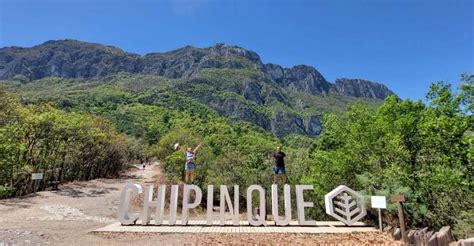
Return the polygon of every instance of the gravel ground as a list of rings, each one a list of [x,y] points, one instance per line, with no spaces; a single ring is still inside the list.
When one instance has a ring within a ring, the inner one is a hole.
[[[163,180],[163,174],[157,164],[144,170],[134,169],[124,174],[121,178],[113,179],[99,179],[86,182],[74,182],[62,185],[59,191],[44,191],[18,198],[0,200],[0,245],[117,245],[212,245],[227,244],[250,245],[316,245],[320,244],[355,245],[397,245],[387,234],[369,233],[337,234],[312,235],[304,234],[181,234],[158,234],[126,233],[122,234],[90,233],[91,231],[105,226],[116,221],[116,216],[121,188],[128,182],[149,182],[156,179]]]
[[[6,199],[0,201],[0,245],[4,244],[33,245],[41,244],[62,245],[100,245],[112,243],[113,240],[90,234],[92,230],[105,226],[116,221],[116,213],[118,209],[120,192],[124,184],[128,182],[143,182],[151,179],[153,175],[160,174],[159,168],[156,166],[147,168],[147,170],[132,169],[120,178],[114,179],[98,179],[86,182],[73,182],[60,186],[60,191],[43,191],[20,198]]]
[[[364,245],[403,245],[399,242],[394,242],[388,234],[376,233],[362,233],[340,234],[323,234],[319,235],[311,234],[221,234],[203,234],[199,235],[191,234],[186,235],[172,234],[164,234],[160,235],[143,233],[133,233],[121,234],[118,238],[116,233],[101,233],[97,236],[104,238],[117,239],[124,243],[122,240],[131,240],[128,242],[133,242],[134,238],[144,239],[145,237],[147,242],[143,245],[175,245],[331,245],[335,246]]]

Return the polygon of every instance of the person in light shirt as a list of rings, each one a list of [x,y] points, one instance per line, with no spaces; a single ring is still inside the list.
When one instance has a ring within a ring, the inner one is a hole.
[[[188,184],[194,184],[195,178],[196,178],[196,174],[195,169],[196,171],[195,157],[198,150],[202,145],[204,143],[200,143],[197,147],[193,149],[194,148],[189,147],[185,150],[180,146],[178,144],[176,148],[183,151],[185,155],[185,183]]]

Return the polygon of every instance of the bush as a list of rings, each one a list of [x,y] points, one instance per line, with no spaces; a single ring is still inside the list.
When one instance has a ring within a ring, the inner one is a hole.
[[[462,235],[462,231],[472,231],[472,224],[466,228],[466,222],[474,215],[473,168],[473,155],[472,115],[464,112],[461,103],[466,95],[465,93],[454,94],[449,85],[441,83],[431,85],[431,91],[427,94],[428,104],[399,99],[394,96],[389,97],[380,108],[370,108],[362,104],[356,104],[342,117],[330,115],[325,118],[323,134],[315,143],[310,152],[310,172],[302,177],[303,182],[314,184],[316,188],[316,197],[320,206],[324,205],[321,197],[339,184],[345,184],[368,195],[388,195],[402,193],[408,197],[405,204],[408,215],[408,222],[411,227],[428,227],[432,230],[436,230],[445,225],[450,225]],[[393,206],[388,209],[388,220],[397,215]],[[316,212],[315,217],[320,218],[326,217],[322,212]]]
[[[139,142],[117,132],[111,123],[103,118],[82,113],[68,113],[54,108],[49,105],[33,105],[21,106],[16,99],[0,89],[0,104],[2,108],[0,124],[0,183],[5,185],[1,186],[0,195],[4,197],[25,195],[33,191],[33,182],[31,178],[31,172],[44,172],[44,179],[39,182],[38,190],[42,190],[47,187],[51,181],[87,180],[102,177],[116,176],[130,161],[143,155]]]

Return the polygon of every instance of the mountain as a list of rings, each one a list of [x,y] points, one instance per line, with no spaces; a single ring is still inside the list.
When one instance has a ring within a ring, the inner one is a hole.
[[[322,74],[313,67],[305,65],[299,65],[289,68],[274,64],[263,64],[258,54],[240,47],[223,44],[219,44],[206,48],[199,48],[188,46],[168,52],[147,54],[143,56],[127,52],[115,47],[72,40],[47,41],[31,48],[10,47],[0,48],[0,80],[17,82],[18,90],[38,95],[46,96],[40,93],[58,89],[57,85],[43,82],[53,77],[74,81],[73,84],[103,85],[108,80],[108,86],[119,88],[123,81],[129,85],[121,91],[141,85],[140,91],[133,91],[139,94],[139,102],[152,103],[171,97],[193,99],[211,110],[235,120],[250,122],[278,136],[297,134],[313,136],[321,134],[321,120],[324,113],[343,111],[347,105],[356,100],[364,100],[375,105],[388,96],[395,94],[384,85],[366,80],[341,78],[332,83],[326,80]],[[68,89],[63,89],[62,94],[66,93]],[[61,95],[49,95],[53,98]]]

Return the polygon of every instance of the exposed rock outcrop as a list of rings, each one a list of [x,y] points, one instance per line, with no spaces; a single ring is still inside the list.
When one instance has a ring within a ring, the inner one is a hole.
[[[104,76],[121,71],[135,73],[142,71],[143,67],[140,56],[135,54],[128,53],[114,47],[90,43],[81,42],[70,40],[63,40],[59,41],[49,41],[37,46],[30,48],[25,48],[13,47],[0,49],[0,79],[7,79],[19,74],[23,75],[32,80],[53,76],[71,78],[89,78],[97,76]]]
[[[287,87],[295,90],[307,92],[313,94],[322,94],[324,95],[328,93],[331,85],[316,69],[310,66],[302,65],[298,65],[286,70],[285,68],[282,84]]]
[[[71,78],[84,78],[101,77],[120,72],[152,74],[174,79],[192,77],[201,70],[207,68],[258,69],[269,79],[288,89],[307,92],[316,95],[326,95],[331,92],[354,97],[376,98],[383,99],[387,96],[393,94],[386,86],[371,81],[356,79],[338,79],[335,84],[330,83],[313,67],[305,65],[298,65],[291,68],[284,68],[275,64],[267,64],[263,65],[258,54],[240,47],[223,44],[219,44],[206,48],[197,48],[188,46],[168,52],[147,54],[143,56],[126,52],[115,47],[72,40],[59,40],[55,41],[49,41],[31,48],[10,47],[0,48],[0,79],[8,79],[18,75],[22,75],[31,80],[52,76]]]
[[[284,136],[290,133],[295,134],[306,135],[311,136],[315,136],[320,134],[322,130],[321,120],[319,116],[312,116],[307,119],[304,119],[297,115],[287,112],[281,111],[277,111],[272,119],[271,124],[271,130],[274,135],[279,137]]]
[[[263,64],[257,53],[237,46],[219,44],[206,48],[199,48],[188,46],[167,52],[140,55],[129,53],[115,47],[72,40],[47,41],[31,48],[7,47],[0,49],[0,80],[11,79],[25,83],[52,76],[56,77],[89,79],[98,81],[107,76],[122,72],[133,74],[162,76],[173,80],[173,90],[200,101],[219,113],[231,118],[250,122],[272,132],[277,136],[284,136],[288,134],[299,134],[312,136],[319,135],[322,129],[321,117],[312,113],[304,113],[305,107],[316,106],[313,104],[305,106],[302,100],[296,101],[292,96],[293,91],[301,92],[306,97],[325,97],[334,94],[351,97],[382,99],[393,94],[385,85],[361,79],[337,79],[334,84],[327,81],[322,74],[313,67],[305,65],[299,65],[287,68],[274,64]],[[139,99],[150,103],[154,101],[153,96]],[[202,77],[204,68],[212,76]],[[224,78],[228,74],[235,76],[230,79]],[[292,110],[279,109],[279,105]]]
[[[343,95],[354,97],[372,98],[383,99],[389,96],[395,94],[385,86],[385,85],[366,80],[358,79],[348,79],[342,78],[344,79],[336,79],[335,83],[335,87],[337,92]]]

